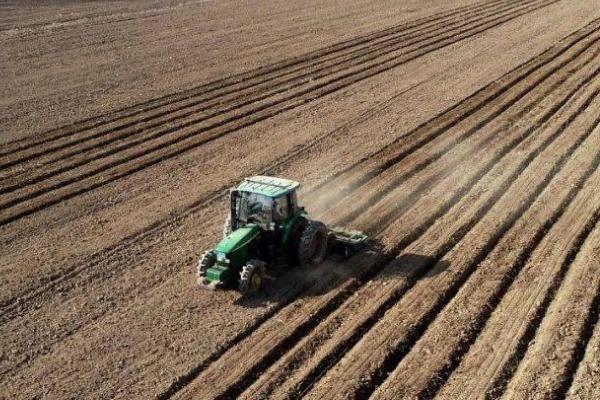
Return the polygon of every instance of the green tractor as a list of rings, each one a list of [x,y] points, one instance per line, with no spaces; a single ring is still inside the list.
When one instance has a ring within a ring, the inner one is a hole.
[[[225,286],[233,287],[237,286],[244,293],[252,293],[260,290],[267,274],[267,269],[286,267],[297,265],[303,266],[322,262],[330,252],[336,252],[348,257],[366,244],[367,236],[360,232],[337,228],[329,229],[321,222],[309,219],[305,209],[298,204],[297,191],[300,183],[285,179],[263,176],[256,176],[244,180],[238,187],[230,190],[230,210],[224,226],[223,238],[215,248],[204,253],[198,263],[197,272],[199,284],[203,287],[212,289]]]

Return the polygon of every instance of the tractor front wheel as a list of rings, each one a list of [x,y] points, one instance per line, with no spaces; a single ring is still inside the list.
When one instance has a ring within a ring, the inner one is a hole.
[[[308,221],[308,222],[300,237],[298,245],[298,261],[301,266],[312,264],[317,264],[323,261],[326,255],[327,247],[327,228],[322,222],[316,221]]]
[[[197,267],[197,278],[199,283],[202,283],[206,275],[207,270],[214,265],[216,260],[216,256],[213,250],[208,251],[204,252],[199,261]]]
[[[242,269],[240,273],[240,277],[239,286],[240,291],[245,294],[250,294],[258,292],[261,288],[266,275],[265,263],[261,261],[257,260],[250,260]]]

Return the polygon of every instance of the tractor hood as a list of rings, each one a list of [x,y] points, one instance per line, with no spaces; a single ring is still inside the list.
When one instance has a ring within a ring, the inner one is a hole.
[[[239,249],[243,247],[252,240],[259,234],[260,230],[256,225],[248,225],[238,229],[233,232],[223,239],[221,241],[215,248],[216,251],[227,255],[233,253]]]

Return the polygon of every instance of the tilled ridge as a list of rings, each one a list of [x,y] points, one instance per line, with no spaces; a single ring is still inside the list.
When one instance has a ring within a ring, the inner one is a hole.
[[[393,276],[392,272],[384,270],[382,277],[366,286],[341,309],[320,326],[318,331],[309,336],[264,375],[245,394],[246,399],[264,396],[285,397],[290,393],[301,393],[311,385],[369,330],[399,298],[399,293],[385,277]],[[425,256],[421,261],[409,255],[424,249],[447,235],[458,240],[460,229],[454,226],[459,222],[464,225],[468,220],[477,221],[483,211],[490,208],[507,190],[511,193],[516,192],[521,196],[527,195],[527,188],[537,186],[533,181],[541,180],[541,185],[546,184],[542,171],[547,171],[545,175],[550,177],[586,136],[582,133],[580,141],[570,146],[571,137],[563,134],[565,127],[556,122],[543,130],[537,135],[530,137],[515,149],[513,153],[496,164],[490,173],[480,182],[451,210],[442,218],[435,222],[427,234],[406,249],[399,263],[404,265],[409,276],[420,261],[431,266],[433,261]],[[478,233],[469,233],[459,246],[460,250],[492,234],[485,234],[476,230],[485,228],[493,231],[495,225],[483,224],[473,229]],[[425,295],[435,287],[438,294],[444,286],[443,280],[431,272],[432,276],[418,296]],[[509,212],[500,205],[493,208],[492,216],[485,216],[484,220],[492,220],[494,212]],[[585,97],[575,105],[577,115],[586,104]],[[503,197],[502,204],[517,200],[513,198]],[[452,278],[459,283],[462,275],[455,273]],[[547,163],[546,159],[556,159],[556,164]],[[511,186],[521,173],[525,175]],[[451,263],[452,272],[459,267]],[[469,267],[474,268],[477,262],[472,262]],[[439,266],[446,266],[445,262],[440,262]],[[383,370],[382,377],[388,376]],[[414,311],[409,307],[407,313]],[[461,253],[455,250],[451,254]],[[411,220],[404,220],[407,225]],[[541,153],[549,145],[548,149]]]
[[[508,73],[453,107],[408,133],[399,137],[389,146],[356,162],[316,187],[309,193],[317,195],[316,202],[313,206],[318,210],[327,210],[339,207],[339,200],[328,196],[318,196],[319,192],[325,185],[329,186],[334,185],[337,191],[345,194],[350,193],[404,160],[421,147],[427,146],[433,141],[445,140],[449,143],[447,149],[461,141],[472,130],[457,130],[458,125],[469,126],[464,120],[475,121],[470,124],[475,127],[483,127],[527,94],[537,84],[579,57],[598,41],[598,29],[600,21],[596,20],[586,27],[568,37],[539,56],[527,62]],[[430,161],[444,153],[439,151],[432,154]],[[393,158],[387,155],[393,153]]]
[[[467,117],[524,79],[530,74],[544,66],[547,61],[559,56],[572,49],[574,54],[569,53],[571,58],[576,57],[590,45],[591,37],[589,36],[597,27],[599,21],[594,21],[585,28],[567,37],[558,45],[552,47],[541,56],[525,63],[506,75],[495,81],[444,113],[411,132],[406,136],[415,137],[426,136],[430,138],[439,136],[448,128],[454,125],[463,118]],[[402,152],[396,154],[397,148],[393,146],[360,160],[348,167],[351,177],[358,177],[363,183],[376,176],[381,167],[386,168],[399,162],[407,155],[415,151],[431,139],[417,141],[408,149],[403,148]],[[209,205],[213,201],[221,199],[226,188],[233,183],[228,183],[219,190],[209,193],[204,197],[195,202],[188,210],[184,210],[182,217]],[[282,156],[273,167],[256,173],[270,173],[282,168],[300,154],[323,138],[318,138],[312,142],[289,154]],[[159,221],[151,226],[148,231],[127,239],[122,245],[127,245],[151,233],[171,225],[174,221],[170,219],[163,221]],[[42,288],[22,297],[20,301],[36,297],[55,284],[57,279],[53,278]],[[14,308],[14,304],[3,304],[4,314]],[[335,176],[325,180],[328,184],[336,185]],[[81,272],[84,266],[69,274],[70,277]],[[310,195],[318,194],[319,186],[310,191]],[[346,181],[344,175],[340,177],[343,187]],[[350,188],[356,189],[356,185],[350,185]],[[400,138],[397,143],[401,143],[404,138]],[[387,154],[395,154],[391,159]],[[434,135],[429,134],[429,130],[433,131]],[[319,209],[318,203],[314,208]],[[373,160],[378,160],[374,165]],[[359,175],[354,171],[360,171]]]
[[[571,263],[600,216],[600,208],[593,199],[598,197],[598,181],[600,173],[597,169],[589,179],[589,184],[585,185],[559,219],[548,231],[529,257],[523,268],[508,289],[477,338],[440,392],[440,397],[451,397],[466,393],[483,393],[494,398],[502,394],[508,381],[523,358],[528,345],[533,338],[546,311]],[[475,367],[479,372],[476,376],[471,373]]]
[[[546,314],[531,345],[518,368],[503,397],[510,399],[559,399],[564,397],[571,383],[573,376],[584,354],[592,332],[597,323],[600,306],[600,247],[600,225],[596,224],[567,273],[561,286]]]
[[[593,112],[588,109],[590,99],[585,96],[572,106],[578,109],[562,123],[557,121],[547,128],[564,132],[548,149],[547,153],[539,156],[517,180],[524,192],[528,186],[535,186],[536,175],[545,175],[545,181],[550,183],[533,204],[498,242],[494,249],[481,261],[473,264],[474,273],[456,292],[449,304],[440,312],[411,351],[406,355],[381,387],[376,391],[375,396],[383,398],[393,392],[417,396],[431,397],[440,387],[480,332],[487,319],[530,254],[543,237],[545,233],[556,221],[577,192],[586,184],[589,177],[598,165],[596,155],[599,151],[600,132],[592,132],[599,119],[597,107]],[[482,220],[480,229],[494,230],[493,218]],[[456,251],[468,254],[469,241],[465,241]],[[414,370],[418,364],[420,374],[407,374],[407,371]],[[557,167],[568,160],[565,166],[560,172]],[[555,165],[546,160],[557,160]],[[505,198],[505,203],[513,199]]]
[[[565,386],[570,385],[565,397],[570,400],[583,399],[593,399],[600,391],[600,325],[598,315],[598,310],[600,310],[600,306],[596,300],[590,309],[590,313],[587,318],[585,326],[576,350],[573,364],[573,375],[565,382]],[[597,262],[597,259],[591,262]]]
[[[582,69],[591,69],[593,61],[598,54],[597,37],[594,37],[593,46],[578,55],[582,58],[561,63],[557,62],[548,69],[540,69],[530,76],[531,80],[524,81],[504,93],[479,111],[446,130],[442,136],[422,147],[419,151],[428,153],[428,159],[417,159],[418,153],[414,153],[400,159],[396,164],[386,166],[376,178],[363,185],[358,193],[337,205],[343,211],[335,223],[344,223],[351,222],[366,229],[377,227],[380,232],[385,226],[385,222],[393,219],[402,208],[406,208],[434,181],[422,182],[417,185],[410,185],[413,189],[405,193],[398,187],[402,184],[410,183],[413,175],[424,169],[430,168],[430,164],[437,161],[443,165],[437,174],[435,179],[444,179],[453,163],[444,155],[452,149],[454,154],[460,149],[465,157],[469,157],[469,150],[478,148],[469,138],[474,135],[480,138],[485,135],[503,135],[505,121],[531,120],[530,109],[547,97],[550,93],[569,79],[571,83],[579,84],[571,75]],[[372,196],[372,192],[378,192],[378,197]]]
[[[36,305],[31,302],[26,302],[22,304],[20,302],[18,309],[14,310],[21,314],[25,308],[26,311],[27,307],[23,308],[21,306],[26,306],[33,307]],[[82,266],[82,268],[84,267],[88,270],[98,265],[99,264],[95,262],[88,265]],[[70,277],[74,276],[82,271],[81,269],[78,269],[68,276]],[[251,331],[264,320],[260,320],[257,324],[249,328],[249,332],[253,332]],[[553,51],[551,51],[547,54],[544,54],[544,56],[554,56],[557,54]],[[215,359],[215,357],[219,357],[223,352],[219,351],[210,359]],[[577,47],[577,54],[582,54],[579,52],[588,47]],[[497,89],[497,85],[494,84],[489,87],[489,91]],[[199,369],[195,369],[190,374],[193,375],[198,373]],[[111,270],[113,274],[116,269],[112,265],[115,263],[111,263]],[[11,313],[7,315],[3,315],[3,317],[9,318],[12,314],[14,317],[14,313]],[[234,338],[231,343],[231,345],[237,343],[237,339]],[[516,71],[520,73],[524,70],[520,68]],[[238,337],[242,338],[245,337],[245,334],[242,334]],[[181,380],[185,381],[187,379],[184,375]],[[574,54],[569,53],[570,58],[574,57]],[[557,65],[553,64],[552,68],[557,68]],[[272,311],[275,312],[279,310],[279,308],[277,308]],[[204,363],[200,363],[199,367],[205,365]],[[119,269],[125,268],[125,266],[120,266]],[[414,235],[411,235],[410,238],[414,238]],[[563,65],[562,61],[559,65],[562,66]],[[584,43],[589,44],[586,40]],[[527,66],[530,67],[529,63],[527,63]],[[562,55],[562,51],[558,53]],[[423,228],[419,227],[419,231]],[[63,337],[59,335],[57,338]],[[510,79],[509,82],[513,82]],[[198,205],[199,208],[202,205]],[[103,265],[102,268],[106,268]],[[98,318],[96,315],[94,318]],[[176,387],[179,384],[175,384]],[[226,349],[226,348],[222,350],[224,351]],[[589,33],[589,29],[587,32]]]
[[[342,398],[346,396],[362,398],[368,396],[387,376],[398,362],[408,351],[437,313],[451,298],[453,293],[467,279],[479,262],[491,251],[502,236],[547,184],[545,179],[536,187],[527,182],[521,188],[532,190],[521,192],[525,197],[520,204],[516,193],[503,198],[502,203],[483,219],[493,221],[506,221],[504,225],[480,224],[479,229],[469,232],[456,251],[454,244],[463,238],[459,235],[449,248],[438,250],[428,249],[430,242],[424,243],[417,252],[411,245],[405,250],[417,254],[432,255],[437,264],[426,266],[431,272],[418,282],[416,288],[407,293],[371,330],[364,335],[356,346],[314,386],[308,397],[313,398],[325,397]],[[546,117],[547,121],[558,110],[552,110]],[[431,293],[434,287],[436,296],[427,296],[423,293]],[[413,268],[408,262],[401,267],[408,269]],[[482,225],[490,231],[480,231]],[[578,86],[573,94],[580,90]],[[509,206],[519,204],[517,208]],[[550,176],[555,172],[550,170]],[[532,121],[534,126],[539,125]],[[443,289],[449,287],[447,292]],[[500,216],[495,215],[499,211]]]
[[[600,383],[600,278],[596,277],[600,215],[600,18],[574,32],[575,26],[593,19],[593,0],[578,4],[553,0],[459,0],[464,6],[406,22],[276,63],[0,146],[0,228],[4,232],[6,289],[0,297],[0,334],[6,349],[0,349],[0,397],[66,397],[259,399],[330,398],[596,398]],[[227,187],[250,174],[282,175],[304,183],[300,195],[312,218],[367,231],[372,241],[367,249],[342,262],[328,261],[313,269],[295,268],[269,278],[264,291],[250,298],[234,291],[201,292],[195,284],[192,265],[200,251],[219,239]],[[205,29],[171,23],[160,31],[160,42],[175,40],[182,49],[192,42],[178,39],[227,24],[205,43],[192,43],[193,52],[228,40],[256,27],[261,45],[252,42],[240,55],[258,63],[275,52],[308,48],[301,40],[330,22],[336,30],[353,23],[352,33],[404,18],[381,6],[371,11],[367,0],[348,1],[349,11],[312,15],[314,0],[292,4],[295,14],[263,4],[267,17],[243,26],[218,2],[200,3],[212,18]],[[157,54],[144,40],[154,32],[149,25],[134,20],[115,29],[100,35],[81,42],[81,30],[64,25],[27,33],[26,43],[7,36],[11,53],[27,62],[62,63],[71,56],[94,61],[85,70],[97,68],[96,50],[129,48],[128,55]],[[99,95],[96,79],[83,84],[84,70],[60,64],[45,71],[40,63],[22,73],[12,63],[13,88],[34,72],[41,86],[38,98],[50,108],[27,118],[15,103],[8,110],[25,129],[53,111],[62,120],[71,112],[81,114],[66,97],[78,88]],[[199,73],[226,72],[237,57],[227,55]],[[185,79],[193,79],[193,68],[174,55],[167,67],[181,68]],[[52,99],[48,79],[54,77],[65,109]],[[410,0],[400,9],[425,15],[418,0]],[[145,94],[121,90],[110,102]],[[118,78],[128,89],[144,79]],[[50,41],[35,49],[34,35]],[[135,40],[119,37],[120,32],[131,32]],[[77,76],[61,75],[61,65]],[[184,25],[197,17],[184,13]],[[167,85],[168,73],[156,85]],[[30,98],[23,106],[35,111]],[[139,63],[130,72],[143,72]]]

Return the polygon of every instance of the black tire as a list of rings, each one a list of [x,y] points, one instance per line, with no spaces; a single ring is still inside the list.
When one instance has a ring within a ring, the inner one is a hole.
[[[216,256],[213,250],[208,251],[204,252],[199,261],[197,267],[197,278],[199,282],[203,281],[206,275],[206,271],[213,266],[216,260]]]
[[[223,238],[227,237],[232,232],[231,215],[228,215],[228,216],[225,221],[223,228]]]
[[[322,222],[316,221],[308,221],[306,227],[303,231],[298,242],[297,257],[299,265],[303,266],[311,264],[319,264],[324,260],[327,250],[327,228]]]
[[[245,294],[252,294],[258,292],[262,287],[265,279],[266,273],[265,263],[261,261],[257,260],[249,260],[240,272],[239,291]]]
[[[302,233],[305,229],[307,225],[308,221],[305,217],[299,217],[294,223],[291,229],[289,242],[288,245],[288,256],[290,257],[290,261],[295,265],[298,264],[298,250],[301,237]]]

